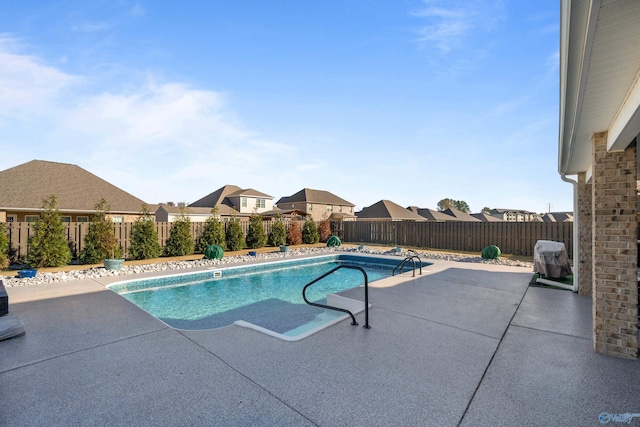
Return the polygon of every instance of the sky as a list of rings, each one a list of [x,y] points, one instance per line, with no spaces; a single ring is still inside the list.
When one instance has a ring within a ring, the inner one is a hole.
[[[571,185],[562,181],[557,171],[559,103],[559,1],[433,0],[298,0],[88,1],[31,0],[0,2],[0,171],[35,159],[76,164],[148,203],[196,201],[226,184],[255,189],[278,199],[308,188],[329,191],[356,205],[356,211],[386,198],[400,205],[437,209],[437,202],[445,198],[465,201],[475,213],[486,207],[520,209],[538,212],[573,210]]]

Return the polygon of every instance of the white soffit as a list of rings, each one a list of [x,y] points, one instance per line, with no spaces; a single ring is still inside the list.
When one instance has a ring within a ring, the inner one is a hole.
[[[577,67],[575,59],[573,66],[567,69],[565,93],[561,93],[561,97],[566,97],[564,104],[573,104],[575,108],[573,130],[560,135],[561,141],[560,155],[566,157],[560,160],[560,172],[571,174],[587,171],[591,164],[591,138],[593,133],[609,130],[612,134],[609,140],[609,148],[620,150],[626,148],[636,135],[634,119],[640,130],[640,119],[638,109],[640,102],[640,88],[636,82],[640,69],[640,0],[597,0],[592,2],[587,25],[581,25],[571,16],[568,30],[570,40],[583,40],[582,63]],[[571,79],[579,79],[578,93],[570,93],[568,89],[577,83]],[[561,116],[565,126],[567,126],[567,116]],[[578,45],[569,43],[569,49],[575,49]],[[575,0],[569,9],[572,12],[576,4]],[[569,58],[576,58],[569,53]],[[577,15],[583,21],[583,16]]]

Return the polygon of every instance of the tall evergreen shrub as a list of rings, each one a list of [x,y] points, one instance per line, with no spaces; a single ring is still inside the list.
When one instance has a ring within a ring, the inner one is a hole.
[[[245,246],[245,238],[244,233],[241,227],[240,222],[237,218],[233,218],[227,223],[226,238],[226,243],[228,250],[235,251],[242,250]]]
[[[180,216],[174,223],[170,231],[166,244],[166,252],[168,256],[181,256],[194,254],[195,249],[195,243],[191,231],[191,222],[189,216],[188,218],[183,210]]]
[[[330,223],[328,219],[323,219],[325,220],[320,221],[318,225],[319,241],[323,243],[328,241],[329,237],[332,235]]]
[[[155,221],[149,211],[147,205],[143,205],[139,216],[132,226],[130,239],[129,258],[135,260],[156,258],[162,255],[163,250],[158,241],[158,235]]]
[[[84,247],[81,252],[80,259],[83,264],[93,264],[102,262],[105,259],[114,259],[122,257],[122,251],[115,236],[113,222],[109,217],[110,209],[110,204],[102,197],[99,202],[95,205],[95,211],[89,226],[88,232],[84,239]]]
[[[220,220],[218,216],[218,208],[214,207],[212,210],[212,215],[206,220],[201,234],[198,240],[197,251],[204,253],[208,246],[213,245],[219,246],[224,250],[226,250],[226,242],[224,225]]]
[[[302,239],[303,243],[308,244],[314,244],[319,242],[320,238],[317,227],[315,223],[311,217],[307,217],[303,226],[302,233]]]
[[[27,256],[27,263],[32,267],[54,267],[66,265],[71,259],[71,253],[65,233],[65,228],[59,211],[57,208],[57,198],[53,195],[48,198],[43,200],[42,210],[37,220],[33,223],[32,232],[28,240],[29,246],[29,250]]]
[[[9,241],[7,233],[5,228],[3,224],[0,224],[0,269],[6,269],[9,265]]]
[[[268,246],[277,246],[286,244],[287,231],[284,223],[279,215],[278,215],[272,225],[271,231],[268,236]]]
[[[246,238],[246,244],[248,248],[253,249],[264,247],[266,244],[267,236],[264,230],[263,221],[262,217],[256,213],[250,217],[250,220],[248,230]]]
[[[302,236],[298,222],[299,221],[291,221],[287,230],[287,234],[286,241],[288,245],[298,245],[302,244]]]

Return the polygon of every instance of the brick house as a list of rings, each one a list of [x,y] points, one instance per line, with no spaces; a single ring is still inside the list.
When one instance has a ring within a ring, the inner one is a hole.
[[[582,295],[591,295],[593,300],[593,345],[596,352],[628,358],[638,358],[638,273],[637,140],[640,133],[640,53],[637,42],[640,38],[640,1],[596,1],[588,2],[562,0],[561,5],[560,55],[560,123],[558,161],[558,170],[564,180],[572,183],[574,192],[574,242],[574,288]]]
[[[354,209],[355,205],[327,191],[305,188],[288,197],[283,197],[276,202],[276,206],[283,211],[297,210],[311,216],[314,221],[320,221],[325,219],[336,220],[355,220]]]
[[[380,201],[362,209],[362,210],[356,213],[357,219],[365,221],[406,221],[423,222],[428,220],[424,217],[389,200],[380,200]]]
[[[190,204],[188,208],[208,208],[209,212],[214,206],[218,207],[218,213],[223,218],[234,216],[249,216],[254,213],[263,213],[273,210],[273,197],[264,193],[251,189],[243,189],[234,185],[226,185]]]
[[[132,222],[138,217],[144,201],[130,194],[76,165],[38,160],[33,160],[0,172],[0,222],[28,222],[35,221],[42,209],[42,201],[52,195],[56,196],[58,208],[64,222],[89,222],[95,210],[96,203],[103,197],[111,206],[111,217],[114,222]]]

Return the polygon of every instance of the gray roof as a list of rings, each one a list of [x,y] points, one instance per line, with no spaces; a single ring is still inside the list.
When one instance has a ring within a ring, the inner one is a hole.
[[[113,213],[139,213],[144,202],[138,198],[76,165],[71,164],[37,160],[28,162],[0,172],[0,209],[39,210],[42,206],[42,201],[52,195],[56,196],[58,209],[62,211],[95,212],[95,205],[103,198],[107,201]]]
[[[449,215],[443,212],[427,208],[426,209],[418,208],[418,214],[428,220],[433,221],[440,221],[438,222],[447,221],[459,221],[456,217]]]
[[[482,212],[480,213],[471,214],[471,216],[472,216],[484,222],[504,222],[501,219],[491,215]]]
[[[573,222],[573,212],[552,212],[550,213],[545,213],[542,217],[542,221],[547,222]]]
[[[240,187],[233,185],[226,185],[213,192],[194,202],[189,205],[191,207],[206,207],[211,208],[215,206],[220,206],[224,203],[224,199],[229,195],[242,190]],[[232,207],[231,203],[227,201],[227,206]]]
[[[389,200],[382,200],[368,207],[363,208],[362,211],[356,213],[356,217],[363,220],[370,219],[379,219],[396,220],[425,221],[425,218]]]
[[[299,202],[315,203],[329,205],[355,206],[355,205],[327,191],[305,188],[288,197],[283,197],[276,202],[276,204],[281,204]]]
[[[469,214],[454,208],[449,208],[443,211],[443,213],[444,213],[462,221],[477,222],[481,220],[473,216]]]
[[[242,189],[234,192],[230,194],[227,194],[227,197],[233,196],[238,197],[238,196],[251,197],[256,197],[272,199],[273,197],[264,193],[258,191],[251,188],[247,188],[249,189]]]

